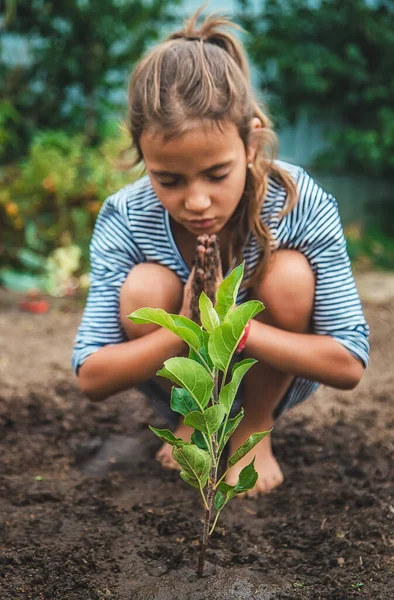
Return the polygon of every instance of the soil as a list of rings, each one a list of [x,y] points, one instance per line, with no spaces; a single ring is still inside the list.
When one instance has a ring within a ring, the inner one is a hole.
[[[365,301],[365,312],[372,329],[372,363],[359,387],[351,393],[321,388],[314,397],[278,421],[273,438],[275,452],[284,470],[285,483],[270,495],[252,500],[232,500],[211,540],[205,578],[198,580],[195,575],[203,517],[197,492],[181,481],[177,473],[163,470],[153,458],[157,443],[146,424],[163,425],[151,409],[146,398],[133,390],[101,404],[92,404],[81,395],[69,366],[72,343],[81,311],[67,301],[53,301],[48,315],[33,315],[20,312],[11,294],[0,294],[0,548],[0,600],[161,600],[270,599],[341,600],[356,598],[390,600],[394,599],[394,502],[393,498],[394,398],[394,297],[390,295]]]

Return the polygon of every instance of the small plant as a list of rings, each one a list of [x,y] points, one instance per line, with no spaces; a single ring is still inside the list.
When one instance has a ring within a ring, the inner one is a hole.
[[[185,442],[166,429],[150,428],[159,438],[173,446],[172,456],[181,466],[180,477],[200,492],[205,511],[201,551],[198,562],[197,574],[202,577],[209,537],[214,530],[223,507],[233,498],[253,488],[258,477],[254,467],[254,459],[240,472],[237,484],[233,487],[225,482],[226,473],[270,432],[268,431],[255,433],[244,442],[228,460],[225,472],[219,477],[219,462],[227,442],[243,418],[243,409],[233,418],[230,414],[236,394],[243,377],[257,361],[249,358],[236,363],[229,374],[231,360],[240,342],[247,323],[265,307],[261,302],[254,300],[236,306],[236,298],[243,277],[244,265],[240,264],[218,287],[215,307],[204,291],[199,297],[199,306],[201,326],[184,316],[168,313],[162,309],[142,308],[128,316],[134,323],[153,323],[171,330],[189,345],[189,357],[176,357],[168,359],[157,375],[170,379],[179,387],[172,387],[171,408],[182,415],[185,424],[194,428],[190,442]],[[213,506],[216,512],[213,516]]]

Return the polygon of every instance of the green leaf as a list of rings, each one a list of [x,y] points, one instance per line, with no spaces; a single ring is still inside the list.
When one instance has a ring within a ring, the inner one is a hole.
[[[179,413],[184,416],[188,414],[193,411],[200,410],[197,404],[191,395],[186,389],[173,387],[171,391],[171,396],[170,405],[172,410]]]
[[[181,331],[181,328],[192,331],[198,340],[198,349],[203,345],[203,334],[202,330],[199,325],[190,319],[182,315],[172,314],[169,316],[171,316],[176,327]],[[177,333],[177,331],[174,332]]]
[[[199,302],[199,306],[201,321],[202,325],[208,333],[211,333],[216,327],[220,325],[220,320],[218,315],[213,306],[212,302],[203,291],[200,296]]]
[[[188,358],[182,357],[173,357],[164,362],[164,366],[161,370],[157,372],[158,376],[166,377],[187,390],[192,396],[198,405],[204,409],[207,405],[214,387],[214,383],[205,368],[198,363]]]
[[[156,324],[166,328],[172,331],[175,325],[169,313],[162,309],[145,307],[137,310],[126,317],[135,323],[142,323],[140,324],[151,323]]]
[[[172,457],[178,462],[182,469],[180,475],[183,480],[197,489],[202,488],[206,485],[211,467],[211,459],[208,453],[194,445],[190,444],[182,447],[173,447]]]
[[[232,270],[232,271],[223,281],[218,288],[217,293],[217,301],[215,306],[215,310],[222,321],[229,312],[235,306],[239,288],[242,281],[244,270],[244,263],[243,263]]]
[[[185,425],[192,427],[203,433],[208,434],[208,430],[204,416],[204,414],[198,411],[195,411],[190,413],[185,417],[184,422]]]
[[[240,328],[242,323],[242,332],[248,322],[252,319],[260,312],[265,308],[263,303],[257,300],[250,300],[243,303],[238,306],[230,313],[226,317],[224,322],[229,323],[235,328]]]
[[[44,279],[42,276],[30,274],[23,272],[19,272],[10,268],[5,267],[0,269],[0,283],[7,289],[18,292],[26,292],[32,289],[38,289],[42,291],[45,289]]]
[[[252,359],[246,359],[234,365],[232,372],[232,378],[230,382],[221,389],[218,400],[219,400],[219,403],[223,405],[226,411],[226,415],[230,412],[240,384],[244,376],[251,367],[259,361]]]
[[[196,411],[188,414],[184,420],[184,424],[193,427],[198,430],[211,436],[218,431],[225,415],[225,411],[223,406],[217,404],[206,409],[203,413]]]
[[[191,442],[199,448],[206,451],[210,451],[205,441],[203,434],[199,431],[195,429],[192,435],[191,436]]]
[[[136,323],[150,323],[159,325],[173,332],[186,342],[189,346],[198,351],[204,342],[202,331],[198,325],[186,317],[179,315],[170,314],[162,309],[145,307],[141,308],[126,317]]]
[[[254,447],[272,431],[268,430],[269,431],[260,432],[252,434],[236,451],[228,460],[228,466],[231,467],[234,465],[250,451]]]
[[[218,485],[218,491],[215,496],[214,501],[216,510],[219,511],[233,498],[238,494],[244,493],[254,487],[258,479],[258,475],[254,468],[254,459],[250,464],[243,468],[239,475],[238,481],[236,485],[232,486],[223,481]]]
[[[205,367],[205,363],[211,371],[213,368],[213,364],[209,356],[208,351],[208,345],[209,335],[205,330],[201,330],[204,340],[203,346],[201,346],[199,350],[199,355],[191,346],[190,348],[188,358],[192,359]],[[201,357],[203,360],[202,362]]]
[[[219,490],[216,494],[214,498],[214,504],[217,511],[219,511],[225,506],[226,502],[226,495]]]
[[[240,473],[237,484],[234,486],[234,490],[237,494],[246,492],[254,487],[258,479],[258,475],[254,467],[255,458],[254,457],[250,464],[243,468]]]
[[[223,323],[211,333],[208,344],[209,354],[215,367],[223,371],[226,371],[233,355],[240,341],[247,323],[264,308],[263,303],[253,300],[240,305],[233,311],[227,315]]]
[[[204,339],[203,345],[200,351],[209,368],[212,370],[214,366],[211,358],[209,354],[209,349],[208,347],[210,335],[208,332],[202,330],[203,336],[203,341]]]
[[[234,417],[228,420],[226,424],[223,440],[219,447],[220,452],[224,447],[231,436],[238,426],[242,419],[244,415],[244,409],[242,407],[241,411]],[[222,436],[223,426],[222,426],[219,432],[219,441]]]
[[[207,426],[208,432],[210,436],[217,432],[222,422],[225,415],[225,409],[219,404],[210,407],[204,411],[204,416]]]
[[[45,252],[45,244],[39,234],[38,228],[36,222],[32,221],[28,221],[25,227],[25,237],[27,245],[32,249],[41,252]]]
[[[46,259],[38,253],[33,251],[28,248],[22,248],[17,251],[16,256],[21,262],[25,268],[31,271],[39,271],[43,269],[45,265]]]
[[[158,436],[161,440],[170,444],[173,446],[180,447],[184,446],[184,445],[188,443],[186,442],[180,438],[175,437],[172,432],[166,429],[158,429],[151,426],[149,426],[149,427],[154,434]]]
[[[237,494],[233,493],[234,487],[229,485],[224,481],[219,484],[217,493],[216,494],[214,500],[215,507],[217,511],[220,511],[227,503],[230,499]]]

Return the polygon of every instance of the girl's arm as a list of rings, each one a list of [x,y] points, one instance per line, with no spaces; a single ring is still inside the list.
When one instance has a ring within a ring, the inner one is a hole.
[[[322,189],[306,172],[302,171],[298,180],[299,198],[296,208],[280,222],[278,229],[283,247],[299,251],[306,256],[315,274],[315,291],[312,335],[284,331],[253,319],[246,347],[251,356],[285,372],[342,389],[352,389],[357,385],[368,362],[368,330],[353,277],[336,200]]]
[[[166,329],[159,329],[137,339],[114,345],[105,346],[89,356],[81,366],[79,370],[80,389],[93,401],[101,401],[114,394],[131,388],[144,381],[154,376],[168,358],[181,355],[187,345],[177,336]]]
[[[91,400],[101,400],[120,391],[127,389],[153,376],[162,365],[165,360],[182,352],[184,343],[176,336],[165,330],[158,330],[138,339],[129,341],[119,319],[119,296],[121,288],[133,266],[145,260],[131,234],[126,207],[131,192],[128,188],[108,198],[103,205],[96,223],[90,247],[91,267],[91,284],[84,312],[76,337],[72,359],[74,371],[78,376],[81,389]]]
[[[284,372],[299,376],[341,389],[353,389],[360,382],[364,369],[362,363],[349,352],[344,346],[328,335],[304,334],[288,332],[260,322],[256,320],[252,320],[250,329],[245,349],[248,355]]]
[[[106,345],[89,356],[81,366],[79,370],[80,389],[93,401],[101,401],[114,394],[134,387],[143,382],[155,376],[158,370],[162,368],[164,362],[171,357],[182,355],[187,351],[187,344],[173,333],[164,328],[159,328],[154,331],[119,344],[111,345]],[[192,271],[183,289],[183,300],[179,314],[191,318],[191,289],[195,272]]]

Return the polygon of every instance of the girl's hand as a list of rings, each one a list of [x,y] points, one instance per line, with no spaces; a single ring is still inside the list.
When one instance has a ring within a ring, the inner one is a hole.
[[[192,317],[192,301],[193,289],[195,273],[195,267],[193,267],[190,274],[188,279],[184,287],[182,305],[179,314],[188,317],[190,320]]]
[[[185,285],[181,314],[190,318],[195,322],[200,323],[199,307],[199,299],[202,292],[205,292],[214,305],[215,304],[217,289],[223,279],[222,269],[220,256],[219,241],[216,235],[209,236],[205,235],[198,237],[195,258],[195,263],[188,280]]]

